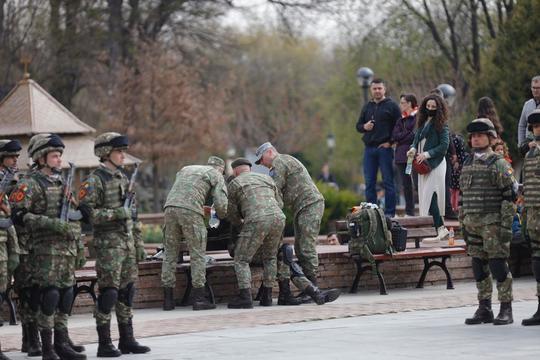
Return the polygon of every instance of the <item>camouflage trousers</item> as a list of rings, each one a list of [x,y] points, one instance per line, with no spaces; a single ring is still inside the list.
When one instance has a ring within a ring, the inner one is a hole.
[[[322,200],[305,207],[296,214],[294,220],[294,224],[295,242],[294,247],[297,258],[307,277],[315,279],[317,278],[318,268],[319,263],[316,248],[320,227],[325,205],[323,200]]]
[[[526,228],[531,242],[532,258],[540,258],[540,207],[535,207],[533,208],[526,208],[525,212]],[[540,296],[540,282],[537,281],[537,296]]]
[[[0,261],[0,293],[2,293],[6,291],[8,287],[10,280],[10,274],[8,274],[8,270],[7,261]]]
[[[109,288],[124,289],[131,283],[135,283],[138,278],[138,267],[135,250],[133,246],[125,247],[101,248],[96,248],[96,264],[97,282],[99,289]],[[115,305],[115,310],[118,323],[126,323],[133,317],[132,312],[132,308],[121,302],[117,301]],[[101,312],[96,304],[94,312],[97,326],[104,325],[110,323],[112,315]]]
[[[484,272],[491,275],[481,281],[476,283],[478,291],[478,300],[491,299],[493,290],[493,279],[490,272],[488,264],[489,259],[508,259],[510,252],[511,230],[502,226],[498,223],[486,224],[481,221],[481,215],[475,216],[467,215],[463,221],[463,230],[466,235],[467,251],[469,256],[484,260]],[[512,291],[512,276],[509,271],[507,277],[503,282],[497,282],[498,300],[502,302],[509,302],[513,300]]]
[[[17,268],[14,273],[14,287],[18,295],[19,301],[17,310],[22,323],[25,324],[37,321],[37,313],[32,310],[29,303],[30,299],[30,291],[33,283],[32,276],[31,257],[26,254],[21,254],[19,266]]]
[[[278,248],[281,242],[282,235],[285,224],[285,220],[283,216],[276,216],[266,218],[260,221],[244,223],[243,225],[236,244],[234,254],[234,266],[239,288],[240,289],[246,289],[251,288],[251,273],[249,265],[257,251],[260,250],[260,259],[263,265],[263,285],[266,287],[273,287],[277,272],[277,256]]]
[[[58,255],[32,255],[30,259],[32,263],[33,274],[32,281],[41,288],[54,287],[61,289],[72,287],[75,283],[75,273],[76,259],[74,256]],[[49,316],[38,310],[37,317],[37,322],[39,329],[47,329],[58,328],[60,329],[67,328],[67,315],[56,311],[55,314]]]
[[[291,280],[296,287],[303,292],[308,286],[314,285],[305,275],[295,276],[291,278],[291,274],[290,267],[282,260],[281,256],[277,256],[277,272],[276,276],[278,281]],[[256,265],[263,265],[262,256],[262,252],[260,248],[252,258],[251,264]]]
[[[207,231],[203,216],[193,211],[181,208],[168,206],[165,210],[164,244],[165,250],[161,277],[163,287],[175,287],[176,281],[176,267],[180,241],[186,241],[189,249],[192,283],[194,288],[201,288],[205,286],[206,280],[206,264],[205,257],[207,241]]]

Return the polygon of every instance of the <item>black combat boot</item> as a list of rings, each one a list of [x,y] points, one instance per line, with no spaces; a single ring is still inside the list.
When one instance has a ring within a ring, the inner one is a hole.
[[[216,305],[210,302],[206,296],[206,290],[203,286],[202,288],[193,288],[192,292],[193,306],[193,310],[206,310],[215,309]]]
[[[259,305],[262,306],[272,306],[272,288],[270,287],[265,287],[263,286],[262,288],[260,300]]]
[[[3,353],[1,349],[1,344],[0,347],[0,360],[10,360],[10,358],[9,358],[4,354]]]
[[[98,344],[97,357],[117,357],[121,356],[121,352],[114,346],[111,340],[110,331],[110,322],[108,324],[97,326],[98,340],[99,338]]]
[[[22,335],[21,352],[26,353],[28,352],[28,343],[27,328],[26,324],[22,323],[21,322]]]
[[[118,325],[120,337],[118,347],[122,354],[131,354],[129,353],[137,354],[141,354],[145,353],[150,352],[150,348],[142,345],[138,343],[134,337],[132,321],[131,318],[126,324],[119,323]]]
[[[313,299],[317,305],[322,305],[326,303],[326,302],[330,302],[335,300],[339,297],[340,293],[340,289],[331,289],[323,291],[313,286],[309,286],[303,291]]]
[[[174,310],[175,308],[174,293],[173,288],[169,287],[164,287],[163,290],[164,297],[163,304],[163,310],[166,311]]]
[[[493,323],[494,319],[494,315],[492,309],[491,299],[484,299],[479,301],[479,305],[476,311],[472,317],[465,320],[465,324],[470,325],[480,324],[485,323]]]
[[[75,352],[80,353],[85,352],[85,347],[81,345],[78,345],[74,344],[69,335],[69,333],[68,329],[65,329],[67,340],[67,342],[69,345]]]
[[[67,331],[64,329],[54,329],[54,348],[59,357],[63,360],[84,360],[87,358],[85,354],[78,353],[71,347],[68,340],[69,340]]]
[[[500,307],[500,311],[496,318],[494,319],[493,324],[496,325],[505,325],[513,323],[512,309],[511,302],[501,302]]]
[[[537,299],[539,299],[538,308],[536,312],[531,318],[525,319],[522,320],[522,325],[525,326],[531,326],[540,325],[540,297]]]
[[[44,329],[40,331],[40,335],[42,344],[42,360],[61,360],[57,353],[55,352],[52,340],[53,332],[52,334],[52,329]]]
[[[42,355],[42,350],[37,325],[34,321],[26,324],[27,342],[27,357],[37,357]]]
[[[249,288],[247,289],[240,289],[239,291],[239,295],[234,298],[230,303],[228,303],[227,307],[233,309],[249,309],[253,308],[253,303],[251,293],[251,289]]]
[[[292,295],[290,288],[290,283],[288,279],[286,279],[278,282],[279,287],[278,304],[279,305],[300,305],[302,302],[297,298],[293,296]]]

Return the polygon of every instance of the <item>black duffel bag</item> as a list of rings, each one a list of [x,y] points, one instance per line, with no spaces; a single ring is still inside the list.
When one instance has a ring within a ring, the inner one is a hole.
[[[402,227],[397,221],[392,221],[391,231],[392,237],[392,241],[394,249],[398,252],[404,251],[406,250],[407,240],[407,228]]]

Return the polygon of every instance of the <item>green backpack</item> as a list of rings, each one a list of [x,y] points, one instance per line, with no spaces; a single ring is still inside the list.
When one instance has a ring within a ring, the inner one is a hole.
[[[386,218],[383,211],[372,204],[362,203],[359,210],[352,213],[347,216],[347,222],[350,235],[349,246],[349,253],[353,255],[360,255],[369,262],[374,263],[373,254],[387,254],[391,255],[394,251],[393,249],[391,232]]]

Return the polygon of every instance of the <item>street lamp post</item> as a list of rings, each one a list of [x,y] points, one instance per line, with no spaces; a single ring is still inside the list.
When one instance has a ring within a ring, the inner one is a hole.
[[[444,98],[450,107],[451,106],[452,106],[455,100],[456,96],[456,90],[452,85],[448,84],[444,83],[446,84],[441,84],[437,86],[437,90],[438,88],[442,93]]]
[[[364,97],[364,103],[365,105],[368,101],[368,89],[370,85],[374,75],[373,71],[370,68],[366,67],[362,67],[357,70],[357,71],[356,75],[359,86],[363,89]]]

